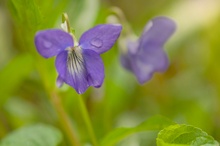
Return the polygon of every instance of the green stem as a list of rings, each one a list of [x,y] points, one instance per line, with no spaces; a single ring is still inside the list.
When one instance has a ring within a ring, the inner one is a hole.
[[[67,13],[63,13],[62,16],[62,20],[63,24],[65,21],[67,25],[67,29],[68,33],[70,33],[72,35],[74,42],[74,46],[78,46],[78,42],[77,39],[71,29],[69,19]]]
[[[78,141],[74,132],[70,121],[67,114],[66,113],[62,105],[62,103],[60,99],[60,97],[58,97],[58,95],[54,92],[52,92],[50,96],[51,98],[51,100],[58,114],[61,125],[63,128],[72,146],[80,146],[80,143]]]
[[[41,77],[44,82],[45,89],[47,94],[50,98],[51,102],[53,105],[55,109],[57,114],[61,125],[63,129],[66,134],[71,145],[72,146],[81,146],[77,138],[76,139],[76,135],[73,130],[71,123],[67,114],[65,111],[60,98],[57,93],[57,91],[53,88],[55,87],[51,87],[48,81],[48,79],[47,75],[45,75],[44,71],[47,70],[47,69],[44,63],[41,63],[41,60],[38,56],[35,56],[37,61],[35,62],[40,62],[40,63],[36,64],[36,68],[37,68]]]
[[[79,110],[81,111],[82,117],[85,123],[85,125],[88,131],[89,135],[91,139],[91,141],[93,144],[93,146],[98,146],[98,145],[94,131],[92,126],[91,121],[89,117],[89,115],[84,102],[83,99],[83,97],[79,95],[77,98],[79,106]]]
[[[62,16],[62,20],[63,24],[65,21],[67,25],[67,29],[70,34],[71,30],[71,29],[68,17],[67,13],[63,13]]]
[[[124,32],[126,35],[133,34],[134,34],[134,33],[132,29],[125,16],[123,12],[120,8],[113,6],[115,7],[111,7],[110,9],[112,13],[116,15],[118,19],[123,26]]]

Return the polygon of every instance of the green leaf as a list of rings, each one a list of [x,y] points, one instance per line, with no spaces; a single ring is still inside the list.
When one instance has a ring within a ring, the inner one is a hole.
[[[61,133],[57,129],[53,127],[48,125],[38,124],[39,125],[35,125],[27,127],[22,128],[13,132],[6,137],[0,142],[0,146],[56,146],[62,141],[62,137]]]
[[[9,10],[11,14],[13,23],[15,27],[15,34],[16,42],[20,43],[15,47],[19,47],[19,49],[32,51],[32,53],[36,53],[33,48],[34,44],[33,42],[35,34],[38,30],[49,28],[53,27],[57,20],[58,16],[61,16],[61,14],[66,6],[68,0],[59,0],[56,2],[52,0],[44,0],[46,1],[38,0],[8,0],[7,2]]]
[[[14,19],[15,19],[16,22],[22,24],[25,28],[30,30],[34,27],[35,27],[41,23],[42,19],[42,15],[40,13],[39,9],[36,4],[35,0],[9,0],[8,3],[9,9],[10,9]]]
[[[101,142],[101,146],[111,146],[115,144],[132,134],[145,131],[156,130],[160,130],[170,125],[174,124],[175,123],[166,118],[162,116],[156,115],[158,116],[154,116],[148,119],[142,123],[135,127],[127,128],[118,128],[109,133]]]
[[[15,57],[1,70],[0,71],[0,82],[3,86],[0,89],[1,96],[0,101],[0,105],[3,105],[4,103],[7,99],[20,84],[31,72],[33,69],[33,59],[31,55],[27,54],[23,54]]]
[[[52,27],[56,21],[58,16],[61,16],[62,11],[63,11],[67,4],[67,1],[69,0],[59,0],[56,2],[52,0],[48,0],[44,1],[40,0],[9,0],[8,2],[8,6],[11,13],[16,23],[16,25],[19,25],[19,28],[26,29],[28,33],[30,30],[35,32],[38,28],[43,28]]]
[[[172,125],[160,131],[157,138],[157,146],[219,146],[218,142],[216,141],[210,136],[205,132],[198,128],[192,126],[186,125],[181,125],[175,124],[177,125]]]

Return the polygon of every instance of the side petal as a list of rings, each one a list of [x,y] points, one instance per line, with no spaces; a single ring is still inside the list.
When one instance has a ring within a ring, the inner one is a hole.
[[[122,66],[126,69],[130,71],[132,71],[131,61],[129,56],[127,55],[129,54],[121,54],[120,57],[120,61]]]
[[[148,45],[163,46],[165,42],[169,39],[174,32],[176,28],[176,25],[173,20],[170,19],[166,17],[157,17],[153,19],[146,25],[143,33],[139,40],[139,43],[143,45],[150,44]],[[140,46],[140,49],[144,47]]]
[[[136,40],[136,42],[132,41],[128,38],[126,43],[127,51],[121,52],[120,59],[121,63],[123,67],[130,71],[132,71],[132,66],[131,62],[133,59],[133,55],[134,57],[138,49],[139,44]]]
[[[89,49],[94,51],[99,54],[103,53],[110,49],[114,44],[115,42],[118,38],[122,29],[122,26],[119,24],[105,24],[103,25],[98,25],[95,27],[85,32],[81,37],[79,41],[80,46],[84,49]]]
[[[74,64],[76,60],[69,60],[68,62],[68,53],[67,51],[63,51],[57,55],[56,61],[55,63],[57,71],[58,72],[60,77],[62,78],[65,83],[71,86],[75,89],[77,93],[81,94],[85,92],[88,87],[89,87],[87,79],[87,72],[84,65],[80,66],[80,71],[78,68],[77,70],[75,64]]]
[[[64,81],[59,74],[56,81],[56,85],[58,88],[62,87],[62,86],[64,82]]]
[[[59,78],[63,80],[64,81],[66,75],[67,69],[67,61],[68,53],[67,51],[63,51],[57,55],[55,63],[56,69],[59,75]]]
[[[93,51],[88,49],[89,50],[83,50],[83,54],[85,63],[85,67],[87,71],[88,83],[90,86],[99,87],[102,85],[104,78],[104,67],[101,57],[97,53]]]
[[[73,43],[73,39],[71,35],[61,30],[57,29],[48,29],[50,30],[45,30],[37,32],[35,36],[35,45],[37,49],[37,50],[43,57],[47,58],[58,55],[60,52],[64,50],[68,47],[70,47],[74,45]]]

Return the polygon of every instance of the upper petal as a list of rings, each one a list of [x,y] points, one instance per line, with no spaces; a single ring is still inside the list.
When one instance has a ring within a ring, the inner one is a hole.
[[[37,49],[37,50],[43,57],[48,58],[54,56],[58,54],[62,51],[66,49],[68,47],[73,46],[73,39],[71,35],[70,34],[58,29],[48,29],[50,30],[45,30],[37,32],[35,36],[35,45]]]
[[[140,45],[139,48],[140,49],[148,49],[144,46],[148,45],[162,46],[160,47],[162,47],[166,41],[167,41],[174,32],[176,28],[174,21],[166,17],[157,17],[153,19],[146,25],[143,33],[139,40]]]
[[[118,38],[122,29],[122,26],[119,24],[105,24],[103,25],[98,25],[91,29],[85,32],[81,37],[79,41],[80,46],[84,49],[90,49],[94,51],[99,54],[103,53],[110,49],[114,44],[115,42]]]

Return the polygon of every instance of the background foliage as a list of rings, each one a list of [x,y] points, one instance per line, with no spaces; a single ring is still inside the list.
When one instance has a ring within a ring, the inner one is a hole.
[[[60,27],[62,12],[67,12],[71,21],[71,25],[75,30],[78,37],[85,31],[97,24],[106,23],[106,19],[109,15],[111,6],[116,6],[122,9],[130,24],[138,36],[140,35],[143,28],[147,22],[153,17],[163,15],[171,17],[177,23],[177,30],[174,36],[168,42],[165,47],[170,59],[170,68],[163,74],[155,74],[153,78],[147,83],[142,86],[138,84],[134,76],[122,68],[119,62],[119,49],[117,43],[108,53],[101,55],[104,61],[106,77],[103,86],[99,89],[95,89],[90,87],[83,97],[86,103],[95,131],[96,136],[100,139],[104,138],[111,131],[117,127],[131,127],[136,126],[150,117],[159,114],[164,116],[179,124],[188,124],[202,129],[218,141],[220,141],[220,45],[219,37],[220,33],[220,0],[181,0],[177,1],[173,0],[132,0],[130,1],[122,0],[10,0],[0,0],[0,138],[6,137],[10,133],[19,128],[40,123],[43,123],[57,128],[55,134],[58,138],[54,145],[70,145],[59,123],[58,117],[54,108],[50,101],[50,93],[55,87],[55,82],[57,74],[54,67],[54,58],[46,60],[37,53],[33,42],[36,31],[43,29]],[[67,86],[63,86],[59,92],[63,104],[66,111],[70,117],[73,126],[82,142],[88,143],[89,138],[76,103],[77,96],[74,90]],[[142,132],[132,135],[117,144],[121,146],[137,146],[156,145],[156,140],[157,134],[163,127],[159,129],[144,129],[154,131]],[[53,132],[53,128],[48,127],[48,133]],[[129,128],[122,132],[128,131],[132,133]],[[163,118],[158,120],[163,122]],[[103,139],[103,143],[107,139]]]

